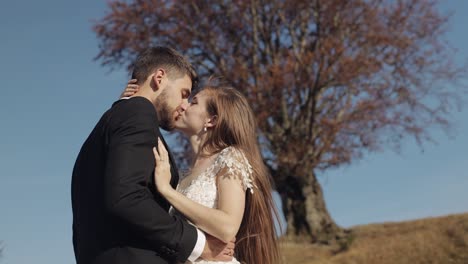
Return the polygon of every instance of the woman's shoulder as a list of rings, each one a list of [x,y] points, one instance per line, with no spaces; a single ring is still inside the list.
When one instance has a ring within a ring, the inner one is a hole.
[[[225,157],[223,158],[230,157],[234,158],[238,157],[242,157],[245,158],[245,156],[244,151],[239,148],[235,146],[228,146],[220,151],[218,157]]]
[[[233,146],[229,146],[220,151],[215,163],[216,163],[222,167],[227,167],[231,169],[241,169],[249,171],[251,171],[251,165],[243,150],[237,147]]]
[[[238,175],[242,180],[245,189],[251,189],[251,193],[254,186],[252,181],[253,169],[250,163],[243,150],[237,147],[233,146],[229,146],[222,150],[219,155],[217,159],[218,168],[221,173],[217,173],[223,175],[227,174]]]

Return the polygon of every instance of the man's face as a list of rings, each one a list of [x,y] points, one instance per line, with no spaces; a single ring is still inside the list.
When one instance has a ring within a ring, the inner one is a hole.
[[[178,111],[181,105],[187,102],[191,92],[192,82],[188,75],[184,75],[183,77],[171,79],[169,78],[166,79],[166,85],[161,89],[163,89],[160,95],[156,98],[157,111],[159,120],[159,124],[161,128],[167,131],[170,131],[174,129],[174,123],[176,118],[179,114]]]
[[[182,104],[179,111],[179,115],[176,119],[174,125],[177,130],[182,131],[185,135],[189,136],[199,134],[203,129],[209,120],[210,116],[207,111],[207,104],[208,96],[205,91],[202,90],[194,96],[191,100],[189,104]]]

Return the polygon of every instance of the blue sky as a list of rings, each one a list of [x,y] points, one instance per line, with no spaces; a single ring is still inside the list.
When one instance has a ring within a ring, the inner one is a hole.
[[[96,37],[91,30],[92,20],[101,18],[106,11],[105,1],[85,0],[80,1],[62,0],[18,0],[3,2],[0,6],[0,35],[2,39],[0,53],[0,79],[3,85],[0,100],[0,237],[4,243],[5,251],[0,263],[16,264],[25,263],[61,263],[74,263],[71,239],[70,179],[74,161],[80,147],[97,120],[119,95],[128,78],[124,70],[111,72],[92,60],[98,52]],[[401,153],[397,154],[389,150],[369,155],[362,160],[350,166],[320,174],[328,207],[336,222],[345,227],[375,222],[395,221],[463,212],[468,212],[468,171],[468,110],[466,106],[463,111],[453,113],[455,137],[451,139],[437,131],[433,132],[439,144],[426,144],[423,151],[411,140],[406,140]],[[468,19],[464,14],[468,9],[468,2],[449,0],[440,8],[455,11],[447,38],[459,51],[457,58],[468,58],[468,39],[464,25],[468,24]]]

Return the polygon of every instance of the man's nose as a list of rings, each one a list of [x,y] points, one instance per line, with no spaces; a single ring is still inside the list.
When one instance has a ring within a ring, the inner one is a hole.
[[[181,110],[185,111],[188,107],[189,103],[188,105],[188,101],[184,100],[180,105]]]

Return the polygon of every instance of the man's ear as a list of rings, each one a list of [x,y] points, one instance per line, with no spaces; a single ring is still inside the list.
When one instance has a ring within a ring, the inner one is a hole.
[[[165,81],[166,77],[167,74],[165,70],[161,68],[158,68],[151,76],[151,81],[153,89],[154,90],[156,91],[162,88]]]
[[[211,116],[208,120],[206,124],[206,127],[212,127],[216,126],[218,120],[218,116],[216,115],[212,115],[214,116]]]

